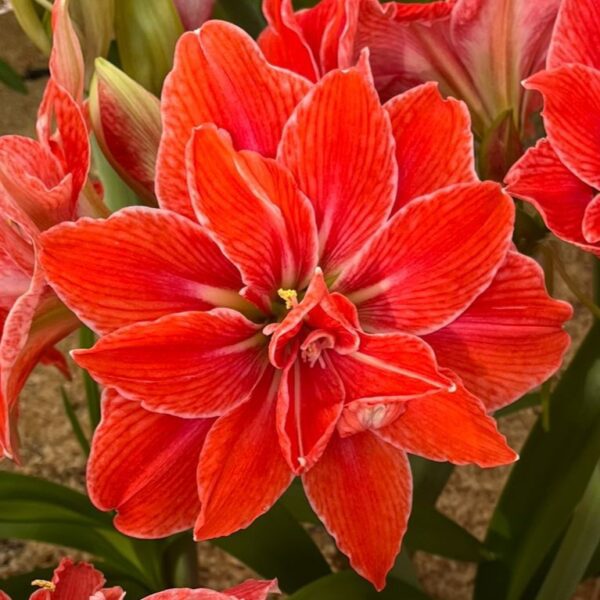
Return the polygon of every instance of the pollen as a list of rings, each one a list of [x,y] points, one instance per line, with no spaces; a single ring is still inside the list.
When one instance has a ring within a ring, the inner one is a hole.
[[[286,309],[290,309],[297,305],[297,291],[290,289],[279,289],[278,292],[279,297],[285,301]]]
[[[31,586],[35,586],[45,590],[50,590],[48,591],[54,592],[56,588],[55,584],[50,581],[38,579],[36,579],[31,582]]]

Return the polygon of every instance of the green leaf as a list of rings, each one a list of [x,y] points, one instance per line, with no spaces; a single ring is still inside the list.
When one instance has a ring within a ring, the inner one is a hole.
[[[280,502],[293,517],[297,521],[301,523],[309,523],[315,525],[320,525],[321,521],[312,509],[307,499],[300,479],[295,479],[282,498]]]
[[[225,538],[213,540],[214,544],[236,557],[264,577],[269,578],[277,578],[283,591],[291,593],[310,582],[329,573],[329,566],[308,534],[281,504],[276,504],[270,511],[258,519],[248,528]]]
[[[86,496],[68,488],[33,477],[7,472],[0,472],[0,538],[33,540],[66,546],[88,552],[103,559],[116,570],[131,578],[135,578],[152,589],[158,589],[163,584],[160,561],[163,546],[162,542],[135,540],[125,536],[113,528],[111,514],[100,512],[91,504]]]
[[[6,62],[0,59],[0,82],[4,83],[8,87],[13,90],[26,95],[28,91],[21,76]]]
[[[574,516],[548,574],[537,597],[537,600],[568,600],[572,597],[588,566],[600,541],[600,464],[598,464],[590,481],[587,489],[580,503],[575,510]]]
[[[214,18],[223,19],[234,23],[256,38],[266,25],[260,6],[261,6],[260,0],[219,0],[215,8],[214,14]]]
[[[540,419],[535,425],[505,487],[491,522],[486,542],[488,549],[498,556],[497,560],[481,565],[477,575],[475,599],[480,600],[520,600],[529,583],[562,535],[577,505],[581,499],[600,456],[600,327],[600,323],[595,323],[550,399],[551,428],[545,432]]]
[[[64,409],[72,428],[74,434],[78,442],[86,457],[89,456],[90,450],[90,446],[77,417],[76,413],[66,392],[63,386],[61,388],[61,393]]]
[[[410,462],[413,479],[413,504],[425,504],[431,506],[435,505],[438,498],[446,484],[454,469],[453,464],[430,461],[416,456],[410,456]]]
[[[28,598],[35,590],[31,583],[35,579],[50,580],[53,574],[53,569],[38,569],[27,573],[0,580],[0,589],[13,599]]]
[[[432,507],[417,503],[413,505],[408,528],[404,541],[411,550],[419,550],[460,561],[479,562],[491,559],[490,553],[480,541],[459,525]]]
[[[389,578],[386,588],[381,592],[377,592],[370,583],[360,577],[356,573],[349,571],[344,571],[336,574],[329,575],[311,583],[290,596],[288,600],[376,600],[380,599],[399,600],[428,600],[428,596],[408,584]]]

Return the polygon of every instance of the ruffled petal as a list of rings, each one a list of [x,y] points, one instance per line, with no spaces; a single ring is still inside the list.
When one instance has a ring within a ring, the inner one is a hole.
[[[198,486],[202,509],[195,526],[195,538],[199,540],[211,539],[228,535],[251,524],[256,518],[268,511],[289,485],[293,477],[289,467],[281,453],[277,435],[275,409],[279,377],[273,369],[268,369],[260,382],[255,388],[250,399],[229,414],[218,419],[210,433],[200,459],[198,470]]]
[[[600,128],[600,110],[597,99],[600,95],[600,71],[586,66],[572,64],[550,71],[543,71],[528,79],[524,86],[540,91],[544,97],[544,107],[543,114],[545,127],[552,147],[564,164],[587,184],[597,189],[600,188],[600,136],[596,135]]]
[[[488,410],[495,410],[513,401],[545,380],[559,368],[570,341],[568,334],[561,327],[572,315],[572,308],[568,304],[551,299],[545,289],[543,272],[534,260],[511,251],[490,287],[453,323],[425,338],[434,350],[441,365],[450,368],[460,376],[468,390],[481,399]]]
[[[313,203],[319,235],[320,249],[320,264],[326,274],[336,271],[350,258],[358,252],[364,244],[383,224],[391,211],[396,192],[397,168],[394,156],[394,145],[389,119],[365,74],[358,67],[345,71],[336,71],[324,77],[302,101],[285,127],[278,155],[295,176],[300,188]]]
[[[196,129],[188,150],[189,181],[193,205],[199,222],[209,230],[223,251],[239,268],[245,283],[261,296],[267,308],[279,288],[300,289],[305,287],[317,264],[318,241],[312,206],[297,188],[291,174],[276,162],[249,151],[236,152],[227,133],[210,124]]]
[[[588,206],[586,208],[583,221],[583,233],[586,240],[592,243],[596,243],[600,242],[600,194],[595,196]]]
[[[258,43],[267,60],[272,64],[300,74],[312,81],[319,79],[320,73],[316,58],[304,37],[303,32],[298,23],[290,0],[264,0],[263,5],[263,12],[268,23],[268,27],[259,35]]]
[[[36,141],[20,136],[1,136],[0,141],[0,183],[12,202],[29,217],[38,229],[44,230],[59,222],[69,219],[73,216],[72,189],[72,177],[63,178],[63,172],[58,160]]]
[[[92,501],[101,510],[117,510],[115,525],[120,531],[136,537],[151,538],[163,537],[191,527],[200,510],[195,474],[201,449],[213,419],[184,419],[147,411],[138,403],[123,399],[114,390],[105,390],[103,400],[103,419],[95,433],[87,471],[88,492]]]
[[[208,312],[191,312],[167,315],[155,321],[130,325],[101,338],[92,349],[73,351],[73,358],[99,382],[118,391],[123,397],[141,402],[146,409],[183,417],[212,417],[228,412],[246,400],[259,379],[267,363],[266,346],[267,340],[260,331],[262,327],[249,321],[239,313],[228,309],[215,309]]]
[[[345,295],[357,306],[362,327],[371,332],[402,331],[415,334],[422,334],[434,331],[455,319],[482,292],[488,287],[503,261],[510,245],[514,215],[514,203],[495,183],[457,184],[411,202],[396,214],[333,285],[333,289]]]
[[[518,457],[507,444],[504,436],[499,433],[495,421],[486,412],[482,403],[465,389],[457,379],[456,388],[453,392],[444,391],[405,403],[405,410],[394,422],[376,431],[379,435],[399,449],[436,461],[448,461],[459,465],[474,464],[484,467],[490,467],[509,464],[515,461]]]
[[[69,558],[63,558],[58,567],[54,570],[52,581],[55,587],[51,594],[46,590],[41,589],[36,591],[30,596],[30,600],[72,600],[76,598],[86,599],[92,596],[101,589],[105,582],[103,574],[97,570],[90,564],[83,562],[75,563]]]
[[[412,481],[409,465],[405,454],[378,438],[369,431],[343,439],[334,434],[320,461],[302,478],[309,501],[327,529],[335,538],[338,548],[347,555],[354,570],[373,583],[379,591],[384,587],[386,576],[393,565],[406,529],[411,506]]]
[[[600,254],[600,248],[589,244],[584,235],[582,226],[586,211],[594,196],[594,189],[582,181],[562,163],[549,141],[543,138],[515,164],[506,176],[507,192],[534,205],[542,216],[546,224],[556,236],[566,241],[577,244],[584,249]]]
[[[419,196],[431,193],[449,185],[477,181],[474,163],[474,152],[469,113],[465,104],[452,98],[444,100],[440,94],[436,83],[427,83],[392,99],[385,106],[391,119],[393,133],[396,143],[396,158],[399,170],[399,179],[395,210],[399,209],[409,201]]]
[[[178,42],[172,71],[165,81],[162,97],[163,132],[157,166],[157,192],[161,206],[193,218],[193,213],[188,194],[185,170],[185,147],[192,134],[192,129],[203,123],[213,123],[229,132],[236,148],[254,150],[266,156],[274,156],[283,127],[296,105],[310,87],[310,82],[293,73],[279,69],[268,64],[254,41],[240,29],[225,22],[209,21],[198,31],[184,34]]]
[[[36,365],[45,358],[54,345],[75,330],[80,324],[76,317],[65,307],[45,284],[42,271],[37,269],[27,291],[19,297],[7,315],[2,330],[0,345],[0,444],[5,455],[10,458],[18,458],[18,434],[16,426],[18,415],[18,396],[31,372]]]
[[[137,207],[120,210],[107,220],[80,219],[77,223],[66,223],[54,228],[42,237],[41,261],[51,284],[63,300],[84,322],[97,331],[105,333],[135,322],[152,320],[166,314],[191,310],[206,310],[218,306],[242,306],[245,302],[237,293],[243,285],[236,268],[225,258],[201,227],[174,213]]]
[[[232,588],[225,590],[224,593],[237,598],[240,600],[267,600],[267,595],[280,593],[277,582],[277,580],[266,581],[254,580],[248,580]]]
[[[415,336],[399,333],[373,335],[361,334],[359,351],[343,356],[331,352],[331,360],[343,381],[346,395],[346,402],[366,398],[372,401],[393,398],[397,400],[409,399],[424,394],[451,388],[454,384],[439,371],[433,351],[427,344]]]
[[[294,473],[300,474],[311,468],[321,456],[335,428],[338,419],[341,414],[345,396],[344,387],[330,357],[335,352],[329,352],[323,357],[322,362],[312,365],[299,357],[287,366],[282,375],[278,396],[277,419],[279,437],[283,453]]]
[[[597,25],[600,21],[600,6],[596,0],[563,0],[553,34],[548,57],[548,68],[553,69],[568,63],[580,63],[600,70],[600,29]]]

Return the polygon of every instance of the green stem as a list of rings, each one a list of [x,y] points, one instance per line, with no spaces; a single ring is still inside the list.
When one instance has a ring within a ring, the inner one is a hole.
[[[72,405],[64,388],[65,387],[61,387],[61,392],[64,408],[72,428],[74,434],[86,457],[89,456],[90,450],[90,445],[85,435],[77,417],[75,410]]]
[[[555,267],[566,285],[569,289],[584,306],[591,312],[595,319],[600,320],[600,307],[580,289],[578,285],[568,273],[557,253],[555,249],[552,245],[548,244],[543,247],[549,250],[552,254]],[[600,280],[598,262],[596,260],[594,267],[594,298],[597,299],[600,295],[599,289],[600,287]]]
[[[86,397],[91,428],[92,432],[97,428],[101,418],[101,410],[100,393],[98,385],[91,377],[87,371],[82,370],[82,374]],[[80,346],[83,348],[91,348],[95,342],[95,334],[88,328],[84,326],[80,328]]]
[[[167,579],[170,585],[179,588],[194,588],[198,587],[198,570],[197,547],[190,532],[187,532],[173,537],[171,542],[166,551],[164,561]]]

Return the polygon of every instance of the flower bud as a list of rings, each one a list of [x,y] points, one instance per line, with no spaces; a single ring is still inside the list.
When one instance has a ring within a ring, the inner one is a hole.
[[[215,0],[174,0],[175,5],[181,19],[183,25],[186,30],[193,30],[198,28],[207,20],[211,17],[212,12]]]
[[[86,80],[87,84],[94,69],[94,62],[97,57],[107,57],[110,43],[114,36],[115,0],[95,0],[91,3],[87,0],[70,0],[70,13],[79,34],[85,63]]]
[[[50,55],[51,44],[49,32],[40,18],[33,0],[11,0],[11,4],[16,18],[20,26],[31,41],[46,55]]]
[[[104,154],[111,165],[136,193],[149,204],[155,204],[154,187],[154,178],[156,158],[161,132],[161,124],[159,102],[157,98],[112,64],[99,57],[96,61],[96,71],[91,85],[89,106],[92,125],[95,135]]]
[[[115,22],[116,38],[122,65],[125,72],[152,93],[159,95],[166,75],[171,68],[176,41],[183,32],[182,23],[172,0],[119,0],[116,4]]]

